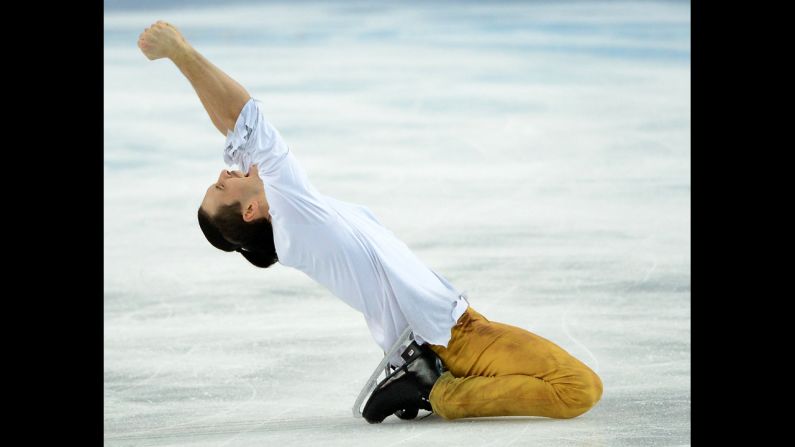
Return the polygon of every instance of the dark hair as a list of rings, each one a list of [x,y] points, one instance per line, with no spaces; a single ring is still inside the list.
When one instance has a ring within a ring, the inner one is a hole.
[[[199,225],[208,241],[215,247],[226,252],[236,251],[240,253],[252,264],[258,267],[266,268],[278,261],[278,257],[273,240],[273,229],[271,224],[265,217],[251,222],[244,222],[239,201],[232,204],[220,206],[213,218],[199,206],[198,215]]]

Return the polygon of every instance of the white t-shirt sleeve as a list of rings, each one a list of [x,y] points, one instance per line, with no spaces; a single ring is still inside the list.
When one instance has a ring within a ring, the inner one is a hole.
[[[311,183],[302,167],[277,130],[264,116],[261,102],[251,98],[244,106],[237,119],[233,130],[228,132],[224,152],[224,161],[229,165],[238,165],[241,171],[248,172],[252,163],[257,165],[260,177],[263,181],[272,218],[281,220],[286,223],[308,224],[325,222],[334,212]]]

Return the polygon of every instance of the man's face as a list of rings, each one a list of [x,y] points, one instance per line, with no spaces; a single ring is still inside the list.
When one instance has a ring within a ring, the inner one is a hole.
[[[255,198],[258,191],[262,189],[263,185],[258,173],[257,167],[253,164],[248,173],[244,174],[240,171],[236,171],[222,170],[216,182],[210,185],[203,200],[201,207],[211,215],[214,215],[220,206],[227,205],[237,202],[241,202],[241,211],[244,206],[246,201]]]

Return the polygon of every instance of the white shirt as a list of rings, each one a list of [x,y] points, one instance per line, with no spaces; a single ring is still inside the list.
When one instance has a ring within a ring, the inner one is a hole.
[[[391,347],[406,327],[410,324],[416,342],[448,346],[452,328],[469,304],[459,291],[415,256],[406,245],[381,224],[369,208],[321,194],[312,185],[303,169],[276,129],[269,123],[262,112],[261,102],[252,98],[245,105],[236,121],[235,128],[227,134],[224,159],[228,165],[238,165],[243,172],[247,172],[252,163],[256,163],[265,188],[279,263],[300,270],[355,309],[363,313],[374,340],[385,352]]]

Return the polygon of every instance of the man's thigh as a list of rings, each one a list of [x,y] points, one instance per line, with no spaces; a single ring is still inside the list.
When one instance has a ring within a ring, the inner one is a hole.
[[[474,376],[492,376],[522,374],[544,379],[552,380],[571,368],[580,369],[585,365],[554,343],[522,328],[489,320],[470,306],[452,330],[452,336],[447,348],[436,345],[430,345],[453,375],[457,377]]]

